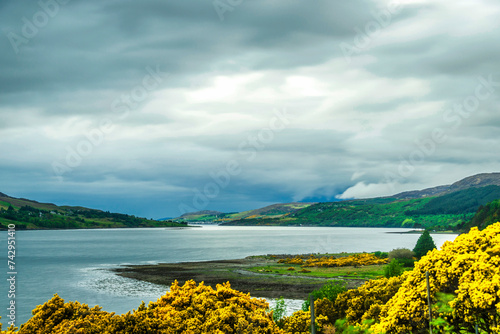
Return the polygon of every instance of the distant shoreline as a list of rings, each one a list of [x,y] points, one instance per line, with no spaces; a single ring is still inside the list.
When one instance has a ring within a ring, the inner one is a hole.
[[[16,232],[23,231],[64,231],[69,230],[73,231],[82,230],[108,230],[131,229],[159,229],[178,230],[185,229],[198,228],[201,226],[171,226],[173,227],[165,226],[150,226],[148,227],[95,227],[73,228],[64,228],[60,229],[56,228],[40,228],[18,229],[16,227]],[[8,231],[8,229],[0,229],[0,232],[4,231]]]
[[[410,230],[412,231],[395,232],[397,231],[386,232],[384,233],[391,234],[421,234],[425,231],[423,230]],[[460,234],[459,232],[449,231],[431,231],[430,234]]]

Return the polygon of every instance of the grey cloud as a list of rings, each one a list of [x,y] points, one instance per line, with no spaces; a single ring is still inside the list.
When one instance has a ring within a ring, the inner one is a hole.
[[[360,0],[344,2],[320,1],[310,3],[299,0],[244,1],[220,21],[211,1],[112,1],[73,2],[61,7],[59,13],[15,54],[6,35],[10,30],[20,34],[23,16],[30,19],[40,8],[37,2],[4,1],[0,3],[0,146],[2,158],[0,164],[2,192],[35,199],[84,205],[158,217],[178,214],[178,204],[193,202],[193,191],[213,181],[209,173],[221,171],[230,159],[240,161],[242,170],[205,208],[233,211],[294,199],[330,200],[359,183],[383,185],[386,171],[397,173],[402,160],[419,148],[415,141],[427,139],[434,128],[444,128],[449,139],[415,166],[413,174],[397,179],[401,187],[425,187],[450,182],[473,173],[499,170],[496,156],[499,95],[497,90],[466,118],[462,117],[456,129],[443,118],[445,111],[475,93],[479,76],[500,78],[498,71],[498,32],[492,18],[500,8],[495,2],[483,1],[469,11],[460,0],[449,14],[446,5],[427,2],[405,6],[372,41],[372,45],[347,62],[339,45],[353,42],[365,25],[376,19],[374,13],[385,9],[383,1]],[[111,118],[115,126],[77,167],[71,169],[58,180],[51,163],[65,161],[68,147],[75,150],[104,118]],[[112,103],[141,84],[148,66],[158,66],[170,75],[123,118],[113,110]],[[290,124],[249,161],[249,151],[239,152],[239,146],[267,126],[274,109],[287,106],[291,112]],[[227,77],[229,83],[216,87],[216,78]],[[251,75],[259,78],[240,82],[234,78]],[[217,89],[237,92],[227,96]],[[484,12],[481,6],[491,6],[491,12]]]

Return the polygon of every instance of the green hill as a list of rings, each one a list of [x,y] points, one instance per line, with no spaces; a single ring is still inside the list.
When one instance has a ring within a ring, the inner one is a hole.
[[[490,174],[479,174],[459,181],[449,186],[442,186],[416,191],[401,193],[392,197],[320,203],[314,204],[278,217],[244,217],[226,221],[225,224],[232,225],[298,225],[321,226],[370,227],[418,227],[431,228],[437,230],[460,230],[473,218],[474,214],[479,207],[500,198],[500,173],[492,173]]]
[[[186,213],[182,215],[179,218],[175,219],[179,221],[194,222],[211,222],[215,220],[219,219],[227,215],[227,214],[222,212],[209,210],[203,210],[205,211],[201,211]]]
[[[228,222],[229,225],[297,225],[322,226],[367,227],[432,227],[440,229],[448,229],[461,224],[472,217],[473,213],[468,215],[458,214],[425,215],[411,216],[410,213],[423,208],[433,198],[428,198],[405,200],[397,200],[393,198],[383,198],[385,199],[363,200],[356,200],[337,202],[318,203],[284,216],[278,218],[252,219],[242,219]]]
[[[54,204],[46,203],[41,203],[27,199],[13,198],[0,192],[0,229],[6,229],[9,224],[15,224],[17,230],[28,229],[64,229],[73,228],[77,229],[86,228],[113,228],[136,227],[179,227],[187,225],[168,221],[163,222],[117,213],[113,213],[81,207],[67,206],[58,206]]]
[[[500,221],[500,199],[486,204],[485,206],[481,205],[472,219],[465,227],[470,228],[475,226],[479,228],[479,229],[483,229],[490,225]]]
[[[219,223],[230,222],[238,220],[255,219],[269,219],[278,218],[309,206],[315,203],[299,203],[296,202],[292,203],[287,203],[275,204],[261,208],[242,212],[225,213],[217,211],[212,211],[208,210],[189,213],[184,214],[175,220],[177,221],[196,222],[215,222]]]

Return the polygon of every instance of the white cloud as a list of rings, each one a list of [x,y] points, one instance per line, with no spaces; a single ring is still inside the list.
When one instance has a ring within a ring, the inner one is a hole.
[[[349,188],[341,194],[336,196],[336,198],[341,199],[351,199],[355,198],[357,199],[364,198],[369,198],[387,196],[394,194],[395,184],[372,184],[374,183],[367,184],[363,181],[357,183],[353,186]]]

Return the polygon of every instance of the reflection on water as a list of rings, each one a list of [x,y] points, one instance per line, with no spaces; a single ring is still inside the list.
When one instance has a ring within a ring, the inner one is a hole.
[[[108,269],[102,268],[80,268],[81,279],[76,283],[78,287],[89,290],[89,293],[95,293],[112,296],[124,296],[157,299],[170,289],[165,286],[118,276],[113,272]]]
[[[124,296],[144,298],[154,300],[158,299],[168,291],[169,287],[157,284],[135,280],[130,278],[122,277],[117,275],[108,269],[102,268],[85,268],[81,270],[81,281],[77,282],[78,286],[96,293],[114,296]],[[301,308],[303,300],[289,299],[284,299],[286,307],[286,315],[290,315]],[[276,307],[276,299],[265,299],[269,302],[270,308]],[[137,305],[133,308],[136,308],[140,305]]]

